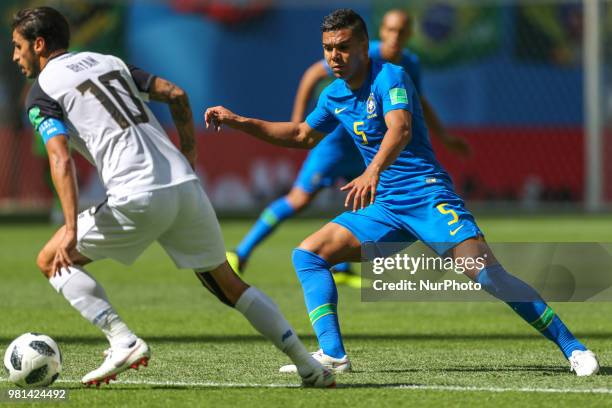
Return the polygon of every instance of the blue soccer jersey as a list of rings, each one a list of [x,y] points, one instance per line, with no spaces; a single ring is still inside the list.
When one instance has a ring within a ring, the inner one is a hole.
[[[441,254],[461,241],[481,234],[472,216],[464,207],[463,201],[455,193],[450,178],[435,158],[430,142],[419,99],[413,83],[401,66],[371,60],[368,76],[361,87],[353,92],[343,79],[338,79],[328,86],[320,95],[316,108],[306,119],[307,124],[314,129],[323,133],[332,132],[339,124],[349,133],[368,166],[378,152],[387,129],[384,117],[391,110],[402,109],[411,113],[411,139],[393,163],[381,172],[375,203],[357,212],[346,212],[332,221],[347,228],[362,242],[410,242],[419,239],[430,245]]]
[[[307,192],[312,193],[322,188],[331,186],[339,179],[351,180],[361,174],[365,168],[361,155],[350,139],[350,135],[342,126],[338,126],[335,130],[327,135],[309,154],[301,168],[295,184],[298,187]],[[402,66],[411,79],[419,95],[422,95],[421,82],[421,72],[420,63],[417,55],[404,48],[398,64]],[[372,60],[384,63],[380,50],[380,41],[370,41],[369,46],[369,55]],[[334,77],[332,72],[324,59],[323,62],[330,77]]]
[[[344,80],[338,79],[328,86],[321,94],[315,110],[305,120],[312,128],[324,133],[330,133],[340,124],[352,137],[367,166],[376,155],[387,130],[384,117],[390,110],[403,109],[409,111],[412,115],[411,141],[402,151],[396,161],[381,173],[378,194],[379,199],[392,203],[397,200],[402,200],[404,195],[412,193],[422,194],[427,191],[443,187],[452,188],[450,178],[436,160],[429,140],[421,106],[413,83],[402,68],[392,64],[372,61],[368,77],[360,89],[351,91]]]

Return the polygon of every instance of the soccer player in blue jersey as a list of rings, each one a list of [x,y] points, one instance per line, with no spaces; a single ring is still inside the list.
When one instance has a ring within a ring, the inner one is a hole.
[[[352,180],[363,172],[365,168],[362,158],[346,130],[342,126],[338,126],[323,139],[309,154],[304,162],[294,185],[288,194],[272,202],[261,214],[258,219],[236,248],[235,252],[228,252],[228,259],[234,270],[244,272],[245,266],[254,249],[281,223],[306,208],[323,188],[333,186],[339,179]],[[369,45],[369,57],[375,61],[388,61],[402,66],[413,81],[423,109],[427,126],[450,151],[463,155],[469,153],[469,147],[465,141],[448,133],[435,112],[421,91],[421,70],[418,56],[402,46],[410,39],[412,31],[412,19],[404,10],[394,9],[387,12],[383,17],[379,33],[381,41],[371,41]],[[301,79],[295,99],[292,117],[293,122],[303,121],[308,103],[317,85],[334,74],[324,60],[320,60],[308,68]],[[358,289],[361,285],[360,276],[351,272],[348,263],[341,263],[333,267],[334,275],[337,284],[345,284]]]
[[[595,354],[578,341],[561,320],[532,287],[507,272],[493,255],[473,217],[455,191],[448,175],[435,159],[424,122],[423,112],[412,82],[400,66],[373,61],[368,55],[368,36],[364,20],[352,10],[342,8],[325,17],[321,26],[324,56],[337,79],[321,93],[315,110],[301,123],[270,122],[240,116],[220,106],[207,109],[205,122],[217,129],[223,124],[250,134],[265,141],[282,146],[311,148],[340,124],[349,132],[367,166],[363,173],[342,188],[347,194],[345,205],[351,208],[307,238],[293,252],[292,260],[303,289],[308,312],[320,346],[314,356],[325,365],[339,372],[350,370],[351,365],[344,348],[337,317],[337,292],[329,267],[340,262],[361,260],[361,245],[391,242],[409,244],[420,239],[441,255],[460,258],[486,259],[485,268],[466,268],[465,274],[492,295],[505,302],[522,318],[559,347],[578,377],[598,373],[599,365]],[[281,371],[295,371],[295,366],[284,366]]]

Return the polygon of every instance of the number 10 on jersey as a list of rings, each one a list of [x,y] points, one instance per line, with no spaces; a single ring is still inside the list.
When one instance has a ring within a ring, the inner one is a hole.
[[[147,123],[149,119],[142,103],[132,92],[127,82],[121,75],[119,71],[112,71],[98,77],[99,81],[109,92],[118,104],[119,108],[93,81],[89,79],[79,85],[77,89],[83,94],[89,91],[103,106],[121,128],[125,129],[131,125],[122,111],[125,113],[134,124]],[[125,94],[131,100],[133,105],[137,110],[136,115],[131,111],[123,97]],[[114,83],[119,85],[118,89]]]

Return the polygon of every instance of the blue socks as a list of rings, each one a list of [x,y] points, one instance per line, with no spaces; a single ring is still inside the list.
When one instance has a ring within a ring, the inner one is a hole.
[[[238,246],[236,251],[241,261],[245,261],[257,245],[263,240],[283,221],[293,215],[295,211],[287,201],[285,196],[275,201],[264,210],[254,225]]]
[[[337,303],[338,297],[337,290],[330,272],[330,265],[323,259],[314,253],[301,249],[294,249],[292,258],[294,266],[304,292],[305,301],[311,323],[316,334],[321,348],[325,354],[335,358],[341,358],[346,354],[342,341],[337,314]],[[501,265],[494,265],[481,270],[476,280],[489,293],[508,304],[514,311],[533,327],[558,346],[567,359],[574,350],[586,350],[585,346],[577,340],[561,320],[532,287],[519,279],[507,273]]]
[[[586,350],[585,346],[577,340],[561,320],[532,287],[519,279],[507,273],[501,265],[492,265],[481,270],[476,280],[490,294],[505,302],[520,316],[533,327],[558,346],[568,359],[574,350]]]
[[[292,256],[292,261],[304,292],[305,301],[310,320],[318,339],[319,344],[324,353],[335,358],[341,358],[346,354],[342,341],[337,314],[338,293],[330,270],[330,266],[324,259],[309,251],[301,249],[294,249]]]

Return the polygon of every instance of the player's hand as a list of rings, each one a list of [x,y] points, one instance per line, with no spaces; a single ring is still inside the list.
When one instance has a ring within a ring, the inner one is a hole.
[[[441,139],[441,141],[445,147],[447,149],[451,152],[462,157],[469,157],[472,152],[470,146],[465,139],[449,134],[445,134]]]
[[[74,231],[65,230],[64,235],[57,248],[55,256],[52,265],[53,275],[61,275],[61,269],[72,265],[72,261],[70,257],[70,253],[76,248],[77,241],[76,232]]]
[[[227,124],[231,126],[231,123],[237,120],[238,116],[228,109],[222,106],[218,106],[209,108],[205,111],[204,118],[206,125],[207,130],[212,124],[214,130],[220,131],[222,124]]]
[[[345,200],[345,207],[349,207],[350,202],[353,201],[353,211],[364,208],[369,205],[374,203],[376,194],[376,189],[378,184],[379,178],[378,172],[371,170],[367,168],[364,173],[339,189],[342,191],[349,191]]]

